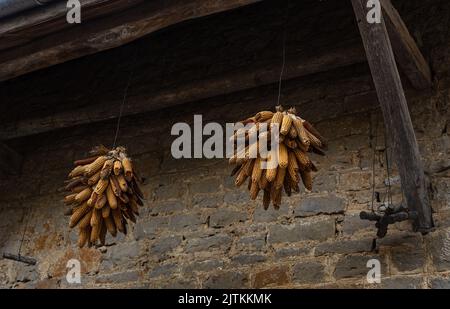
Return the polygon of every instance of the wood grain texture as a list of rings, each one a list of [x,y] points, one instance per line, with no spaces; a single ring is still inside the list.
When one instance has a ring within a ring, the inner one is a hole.
[[[393,6],[390,0],[381,0],[384,16],[386,26],[397,62],[402,70],[408,78],[412,85],[417,89],[426,89],[432,87],[432,80],[430,67],[425,59],[398,12]]]
[[[406,199],[408,208],[419,213],[419,218],[414,224],[415,231],[427,232],[433,225],[430,206],[422,163],[406,99],[398,70],[395,62],[394,55],[384,20],[380,23],[369,24],[366,19],[367,11],[367,0],[352,0],[352,3],[366,52],[373,79],[383,114],[392,149],[401,179],[403,193]]]
[[[108,16],[72,26],[64,31],[49,34],[36,41],[11,49],[6,50],[0,54],[0,81],[9,79],[37,70],[74,59],[123,45],[155,31],[183,21],[233,9],[262,0],[231,0],[227,1],[213,0],[164,0],[157,1],[146,1],[141,4]]]
[[[72,27],[75,25],[68,24],[66,20],[67,9],[65,1],[58,1],[38,8],[34,10],[28,10],[8,18],[0,20],[0,42],[1,40],[0,50],[3,50],[35,41],[47,35],[61,31]],[[81,0],[82,10],[82,21],[86,22],[130,8],[143,2],[145,0]]]
[[[230,72],[213,76],[207,79],[202,79],[171,86],[149,94],[145,92],[138,91],[139,94],[129,97],[124,105],[123,116],[130,116],[209,98],[272,84],[278,82],[280,74],[280,63],[269,62],[269,63],[262,62]],[[46,117],[41,117],[22,119],[12,123],[6,123],[0,124],[0,139],[6,140],[55,130],[85,124],[98,122],[117,118],[119,109],[123,99],[119,97],[112,101],[108,101],[108,104],[101,104],[89,105],[78,109],[59,112]],[[318,73],[355,64],[366,62],[363,46],[358,45],[343,46],[332,49],[307,57],[295,57],[287,62],[283,76],[283,80],[287,80]]]

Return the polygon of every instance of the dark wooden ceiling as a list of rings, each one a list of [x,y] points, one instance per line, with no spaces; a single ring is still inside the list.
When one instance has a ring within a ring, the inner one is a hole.
[[[283,78],[286,80],[365,62],[365,57],[350,1],[334,0],[319,1],[315,0],[293,1],[266,0],[237,9],[186,21],[154,32],[124,46],[97,53],[31,73],[0,83],[0,102],[3,111],[0,115],[0,140],[7,140],[73,126],[112,119],[116,117],[130,73],[133,75],[124,114],[129,116],[271,84],[278,82],[282,59],[283,33],[286,32],[286,68]],[[421,2],[409,0],[407,10],[420,10],[426,5]],[[398,7],[402,8],[405,2],[398,0]]]

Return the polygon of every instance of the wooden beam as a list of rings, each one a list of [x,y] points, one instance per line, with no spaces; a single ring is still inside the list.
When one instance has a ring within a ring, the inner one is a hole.
[[[205,79],[173,86],[150,94],[146,93],[145,88],[135,91],[140,94],[133,96],[131,92],[123,110],[123,116],[130,116],[182,104],[245,90],[278,82],[280,73],[280,64],[272,61],[268,63],[261,63],[235,71]],[[89,123],[93,123],[117,118],[122,98],[120,97],[115,101],[101,102],[74,110],[69,110],[46,117],[24,119],[14,122],[0,124],[0,139],[6,140]],[[283,76],[284,80],[290,79],[322,72],[337,68],[367,62],[363,48],[358,42],[350,43],[334,49],[327,48],[326,50],[310,56],[300,55],[289,55],[292,60],[287,62]]]
[[[67,23],[66,19],[67,9],[67,2],[63,1],[57,1],[38,8],[33,10],[28,10],[19,14],[6,18],[0,20],[0,37],[1,43],[0,50],[2,50],[28,43],[41,37],[73,27],[73,25]],[[119,11],[123,11],[143,2],[145,0],[81,0],[82,14],[82,21],[87,22],[94,19],[112,14]]]
[[[120,46],[168,26],[188,20],[233,9],[257,2],[262,0],[230,0],[226,1],[216,0],[163,0],[158,1],[146,1],[128,10],[109,16],[75,25],[64,31],[51,34],[42,38],[19,47],[12,48],[0,53],[0,82],[9,79],[50,66],[61,63],[83,56],[88,55]]]
[[[409,32],[406,26],[398,12],[393,6],[390,0],[380,0],[383,9],[385,22],[395,56],[398,64],[409,80],[414,88],[419,89],[426,89],[432,87],[432,76],[430,68],[427,62],[416,44],[414,39]]]
[[[23,159],[21,155],[20,155],[15,151],[6,145],[4,143],[0,142],[0,174],[12,175],[16,175],[20,173],[20,171]]]
[[[409,209],[418,213],[418,218],[414,224],[415,231],[427,232],[433,225],[424,172],[415,135],[399,73],[396,65],[392,48],[384,20],[380,23],[369,24],[366,18],[368,11],[367,0],[352,0],[354,10],[372,74],[373,79],[384,118],[387,132],[390,138],[395,160],[399,171],[404,195]]]

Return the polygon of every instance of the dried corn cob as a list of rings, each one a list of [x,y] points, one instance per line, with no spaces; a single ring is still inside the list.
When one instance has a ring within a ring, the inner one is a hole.
[[[295,149],[294,151],[294,155],[295,155],[298,162],[299,169],[304,170],[306,170],[310,168],[311,166],[311,162],[306,153],[298,149]]]
[[[119,186],[122,192],[127,192],[128,190],[128,186],[127,181],[123,175],[118,175],[120,176],[116,176],[116,178],[119,184]]]
[[[85,166],[77,166],[69,173],[68,177],[71,178],[73,178],[77,176],[83,175],[83,174],[85,171]]]
[[[257,182],[251,182],[250,195],[252,200],[255,200],[257,197],[260,190],[260,189]]]
[[[293,120],[293,124],[297,131],[297,134],[300,142],[308,149],[310,144],[310,141],[307,134],[305,129],[304,128],[302,120],[298,118],[297,118]]]
[[[107,205],[101,209],[103,219],[104,218],[105,218],[109,217],[111,210],[110,206],[108,205]]]
[[[106,191],[106,195],[109,205],[112,209],[116,209],[117,207],[117,199],[114,193],[113,192],[111,184],[111,182]]]
[[[74,188],[80,185],[85,185],[86,180],[84,177],[80,176],[76,176],[67,182],[67,184],[64,189],[68,191],[69,191]]]
[[[110,175],[111,174],[114,162],[113,159],[108,159],[110,160],[106,160],[100,173],[100,178],[105,180],[106,178],[107,180]]]
[[[94,225],[99,225],[100,223],[101,214],[101,210],[94,209],[94,210],[91,217],[90,224],[93,228]]]
[[[89,210],[89,212],[80,220],[78,224],[79,228],[85,228],[91,225],[90,224],[90,223],[92,215],[93,210]]]
[[[104,244],[108,232],[115,237],[118,230],[123,233],[127,233],[127,219],[134,223],[139,212],[138,207],[143,205],[142,200],[144,196],[138,185],[139,177],[135,176],[131,161],[127,156],[125,148],[121,147],[108,151],[103,145],[92,151],[93,157],[75,161],[75,168],[70,173],[64,189],[71,192],[64,199],[65,204],[74,204],[64,213],[71,216],[69,226],[72,228],[78,225],[79,229],[79,239],[78,243],[80,247],[97,243]],[[251,169],[254,166],[246,166]]]
[[[64,203],[67,205],[71,204],[75,202],[75,199],[77,195],[77,193],[72,194],[68,195],[64,198]]]
[[[248,176],[245,171],[247,170],[245,169],[243,165],[238,173],[238,176],[236,177],[235,184],[238,188],[239,187],[244,183]]]
[[[70,228],[71,228],[75,227],[83,216],[88,212],[89,212],[90,208],[87,204],[88,203],[85,203],[73,213],[70,219],[70,223],[69,224]]]
[[[117,235],[117,231],[116,226],[112,217],[113,216],[109,216],[105,218],[104,217],[104,221],[107,229],[110,234],[114,237]]]
[[[306,130],[310,132],[314,137],[319,139],[320,140],[322,144],[325,149],[327,148],[327,142],[321,135],[314,127],[312,124],[305,120],[303,123],[304,126]]]
[[[120,209],[118,208],[112,210],[112,216],[117,229],[118,230],[121,232],[124,232],[125,230],[125,228],[122,219],[122,214]]]
[[[283,112],[280,112],[280,111],[273,114],[272,121],[271,120],[270,125],[271,129],[274,125],[278,125],[278,127],[280,127],[282,122],[283,122],[283,116],[284,118]]]
[[[121,190],[118,182],[116,177],[115,176],[111,176],[113,177],[110,177],[110,184],[112,191],[117,197],[120,196],[121,192]]]
[[[87,186],[83,185],[79,185],[79,186],[72,188],[70,191],[74,193],[79,193],[88,188]]]
[[[255,116],[255,120],[259,122],[263,122],[272,118],[274,113],[270,111],[260,111],[262,112],[258,112]]]
[[[299,177],[298,173],[299,169],[297,161],[295,154],[292,151],[290,152],[289,153],[288,172],[290,177],[296,182],[298,183],[299,181]]]
[[[127,181],[131,181],[132,180],[133,170],[132,164],[130,159],[126,157],[123,159],[122,160],[122,164],[125,177]]]
[[[275,180],[273,185],[277,190],[282,188],[284,181],[284,180],[286,173],[286,168],[279,167],[277,173]]]
[[[94,192],[98,195],[102,195],[107,188],[109,184],[109,180],[107,179],[100,179],[95,188]]]
[[[106,156],[103,156],[99,157],[92,163],[86,166],[85,171],[85,176],[89,177],[93,175],[99,171],[103,166],[107,158]]]
[[[97,200],[95,204],[95,209],[101,209],[106,205],[107,201],[107,199],[106,194],[102,194]]]
[[[287,147],[284,143],[280,143],[279,146],[279,166],[282,168],[286,168],[288,164],[288,151]]]
[[[291,125],[289,132],[289,137],[293,139],[297,138],[298,134],[297,131],[293,125]]]
[[[90,242],[95,244],[98,239],[99,239],[101,228],[101,220],[98,224],[91,226],[92,230],[91,229]],[[100,220],[102,219],[100,215]]]
[[[283,189],[289,197],[293,192],[300,192],[299,184],[301,179],[308,191],[312,189],[312,171],[318,170],[306,154],[311,151],[322,154],[326,146],[323,137],[307,122],[296,115],[296,108],[290,108],[286,113],[281,106],[277,106],[275,113],[264,111],[258,113],[253,117],[248,118],[241,123],[255,123],[248,133],[244,129],[235,130],[233,138],[235,142],[238,136],[253,143],[235,151],[229,162],[236,165],[231,174],[236,177],[235,184],[240,187],[250,176],[247,188],[250,192],[251,199],[256,199],[259,191],[263,190],[263,205],[266,210],[272,201],[275,208],[280,208]],[[271,141],[277,143],[277,149],[272,146],[267,159],[263,158],[259,152],[261,142]],[[272,132],[260,131],[263,123],[271,123],[271,128],[275,125],[280,125],[280,135],[273,140]],[[250,133],[255,134],[259,133],[256,142],[250,138]],[[261,161],[269,164],[263,169],[260,165]],[[129,203],[127,207],[135,207],[134,203]],[[133,199],[134,187],[131,193]],[[125,218],[130,214],[124,213]]]
[[[120,174],[121,174],[122,170],[122,164],[120,160],[116,160],[114,163],[114,168],[113,166],[114,171],[114,175],[116,175],[116,176]]]
[[[93,192],[87,202],[88,206],[93,207],[97,201],[98,197],[98,194],[94,192]]]
[[[79,234],[78,245],[80,248],[84,247],[86,243],[87,243],[90,238],[90,226],[88,227],[80,229],[82,228],[79,229]]]
[[[135,199],[130,199],[130,201],[129,205],[134,214],[139,215],[139,208],[137,202],[136,203]]]
[[[261,159],[259,158],[257,158],[253,166],[252,175],[252,182],[256,183],[258,182],[260,178],[262,173],[261,164]]]
[[[309,170],[300,170],[301,177],[304,185],[307,190],[312,191],[312,178],[311,171]]]
[[[91,188],[88,187],[76,195],[74,199],[76,203],[81,203],[89,199],[92,193],[92,192]]]
[[[262,189],[266,189],[269,183],[266,176],[266,171],[268,170],[264,170],[263,169],[262,174],[260,178],[258,183],[261,190]]]
[[[285,113],[287,114],[284,114],[280,130],[280,134],[285,135],[287,135],[289,132],[291,128],[292,122],[292,118],[291,114]]]
[[[88,185],[91,186],[95,185],[100,180],[101,172],[102,171],[98,171],[98,172],[91,176],[88,180]]]

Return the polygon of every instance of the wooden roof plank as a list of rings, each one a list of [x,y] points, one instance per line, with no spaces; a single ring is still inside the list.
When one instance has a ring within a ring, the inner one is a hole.
[[[432,76],[430,67],[425,59],[398,12],[392,4],[390,0],[381,0],[381,4],[383,9],[385,22],[395,56],[398,64],[409,80],[415,89],[426,89],[432,87]]]
[[[227,1],[213,0],[168,0],[164,1],[147,1],[126,11],[78,25],[74,25],[64,31],[48,35],[39,40],[0,53],[0,81],[7,80],[30,72],[61,63],[83,56],[114,48],[130,42],[160,29],[183,21],[233,9],[257,2],[262,0],[231,0]]]
[[[278,82],[280,75],[280,63],[261,63],[240,69],[229,73],[184,83],[160,90],[151,94],[129,96],[123,110],[123,116],[130,116],[213,97],[250,89]],[[22,119],[13,123],[4,123],[0,125],[0,140],[6,140],[89,123],[93,123],[113,119],[117,117],[122,98],[119,98],[115,101],[102,102],[73,110],[69,110],[45,117]],[[292,60],[287,61],[283,76],[284,80],[296,78],[347,66],[366,62],[364,50],[359,41],[354,44],[345,45],[335,48],[329,48],[307,57],[303,55],[291,56]]]

